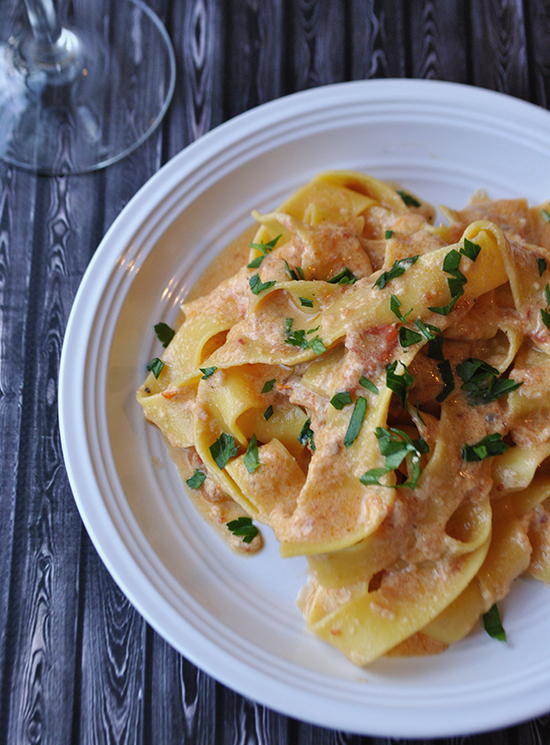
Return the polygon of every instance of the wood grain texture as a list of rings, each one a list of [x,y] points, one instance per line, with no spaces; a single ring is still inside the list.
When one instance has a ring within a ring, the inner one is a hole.
[[[226,119],[286,93],[345,80],[379,77],[424,77],[465,82],[499,90],[550,106],[550,9],[544,0],[449,0],[443,3],[432,0],[150,0],[173,38],[179,75],[173,102],[161,128],[130,157],[100,173],[59,179],[36,178],[0,164],[0,601],[0,745],[40,744],[217,745],[387,745],[406,742],[428,745],[428,740],[390,740],[330,730],[280,715],[225,688],[176,652],[146,624],[112,580],[84,531],[67,480],[60,447],[57,417],[57,384],[62,338],[78,284],[102,236],[136,191],[167,159]],[[437,745],[549,745],[550,716],[496,732],[437,740]],[[20,0],[0,0],[0,20],[12,17]],[[88,0],[59,0],[68,9],[93,9]]]

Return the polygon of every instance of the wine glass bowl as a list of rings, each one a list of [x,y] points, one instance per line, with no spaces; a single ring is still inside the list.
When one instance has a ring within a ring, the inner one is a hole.
[[[52,175],[93,171],[116,162],[136,149],[158,126],[171,100],[175,82],[175,58],[168,34],[159,19],[142,0],[119,0],[111,3],[61,4],[56,12],[49,0],[25,0],[18,17],[0,21],[0,28],[10,29],[0,41],[0,159],[19,167],[41,174]]]

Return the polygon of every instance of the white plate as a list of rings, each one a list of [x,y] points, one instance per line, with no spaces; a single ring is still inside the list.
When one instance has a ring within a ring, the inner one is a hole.
[[[282,560],[271,534],[261,555],[247,559],[233,556],[192,509],[155,428],[145,423],[134,397],[148,361],[162,351],[151,326],[159,321],[174,322],[180,301],[212,258],[250,222],[251,209],[268,210],[320,170],[347,167],[396,181],[430,201],[461,208],[475,189],[485,187],[493,198],[525,196],[534,204],[550,196],[550,113],[523,102],[485,90],[434,81],[389,80],[349,83],[315,89],[263,105],[215,129],[175,157],[146,184],[123,211],[99,246],[78,292],[66,334],[60,373],[60,417],[63,447],[70,480],[85,526],[109,571],[141,614],[168,642],[202,669],[238,692],[283,713],[324,726],[378,736],[411,737],[450,736],[501,727],[550,711],[550,591],[537,583],[519,580],[502,606],[509,644],[498,643],[479,631],[435,658],[382,659],[366,670],[356,669],[337,652],[308,633],[294,601],[306,577],[302,559]]]

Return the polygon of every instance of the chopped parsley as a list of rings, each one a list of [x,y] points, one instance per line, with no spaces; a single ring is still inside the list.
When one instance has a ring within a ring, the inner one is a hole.
[[[442,270],[451,276],[448,280],[448,284],[452,300],[445,306],[428,307],[428,310],[446,316],[451,312],[458,298],[464,294],[464,286],[467,282],[467,277],[460,271],[459,264],[460,266],[461,253],[455,249],[451,249],[446,255],[444,259]],[[471,244],[475,246],[478,244]]]
[[[542,214],[546,222],[550,222],[550,214],[547,209],[543,208],[541,211]]]
[[[313,302],[310,298],[299,297],[300,302],[301,306],[313,308]]]
[[[243,459],[245,467],[250,474],[254,473],[261,464],[259,460],[258,448],[256,435],[254,433],[249,443],[245,454]]]
[[[443,351],[443,337],[440,335],[429,341],[427,354],[428,358],[438,361],[444,361],[445,357]]]
[[[397,190],[397,192],[401,198],[405,205],[418,208],[422,205],[416,198],[402,190]]]
[[[238,449],[234,437],[223,432],[218,439],[213,444],[209,446],[210,453],[214,461],[220,470],[223,470],[231,458],[237,455]]]
[[[186,480],[186,484],[192,489],[198,489],[207,478],[205,473],[199,469],[196,469],[192,477]]]
[[[158,379],[159,376],[164,366],[164,362],[158,358],[154,358],[147,366],[147,370],[153,373],[154,377]]]
[[[276,382],[276,379],[271,379],[273,380],[266,381],[261,391],[262,394],[270,392],[273,388]]]
[[[306,337],[306,333],[310,333],[302,329],[291,331],[293,319],[286,319],[285,326],[286,335],[284,341],[290,345],[299,347],[304,350],[311,349],[316,355],[320,355],[326,351],[326,347],[320,337],[318,336],[308,340]]]
[[[507,642],[506,634],[501,621],[499,610],[496,604],[494,604],[487,612],[483,614],[483,622],[485,630],[491,637],[503,642]]]
[[[247,266],[249,268],[258,268],[261,264],[264,258],[274,249],[276,244],[281,236],[281,234],[275,238],[267,243],[262,242],[258,244],[252,242],[248,246],[261,252],[261,255],[252,260]]]
[[[406,323],[407,318],[411,314],[413,310],[412,308],[404,315],[401,313],[400,308],[402,304],[397,296],[392,294],[390,297],[390,309],[393,313],[402,323]]]
[[[333,407],[340,411],[345,406],[352,403],[352,399],[349,392],[345,391],[346,392],[340,392],[334,395],[330,401]]]
[[[463,382],[461,389],[467,392],[467,398],[470,405],[485,404],[494,401],[520,387],[522,383],[517,383],[513,380],[501,378],[499,370],[480,359],[472,358],[467,358],[457,365],[456,370]]]
[[[382,273],[375,282],[374,285],[380,289],[383,289],[391,280],[403,275],[406,270],[411,266],[415,264],[419,257],[419,255],[394,261],[393,265],[389,270]]]
[[[275,285],[276,281],[273,280],[265,282],[266,283],[262,282],[258,274],[256,274],[249,278],[249,285],[251,290],[253,294],[258,295],[263,291],[269,289]]]
[[[419,330],[425,338],[426,340],[431,341],[435,339],[437,335],[441,334],[441,329],[438,327],[431,324],[424,324],[419,317],[415,322],[415,323]]]
[[[473,462],[485,460],[488,457],[502,454],[507,451],[509,446],[502,440],[502,436],[498,433],[493,433],[483,438],[478,442],[472,445],[464,444],[461,451],[462,458],[467,462]]]
[[[199,368],[199,369],[203,374],[201,379],[206,379],[210,377],[218,368],[216,366],[212,366],[212,367],[203,368]]]
[[[393,236],[394,231],[390,229],[386,230],[385,231],[385,239],[388,240],[392,238]]]
[[[421,437],[413,440],[404,432],[391,426],[387,429],[377,426],[375,433],[379,443],[380,452],[385,458],[385,466],[369,470],[359,478],[364,485],[390,486],[390,488],[401,488],[405,487],[416,488],[421,472],[420,460],[422,454],[429,452],[429,447],[426,441]],[[410,456],[410,470],[411,474],[410,481],[396,486],[380,484],[379,478],[400,467],[403,460]]]
[[[472,261],[476,261],[477,258],[481,250],[481,246],[471,241],[467,238],[464,238],[464,243],[463,247],[459,249],[459,252],[464,255]]]
[[[252,523],[252,518],[243,516],[227,523],[226,524],[227,528],[236,536],[242,537],[243,542],[249,544],[258,535],[259,531]]]
[[[285,268],[291,280],[295,281],[304,280],[304,275],[303,271],[301,267],[296,267],[293,269],[291,269],[287,261],[284,259]]]
[[[327,281],[332,284],[338,284],[342,285],[353,284],[357,281],[357,278],[351,271],[348,267],[346,267],[333,277]]]
[[[423,336],[415,331],[404,326],[399,328],[399,333],[398,335],[400,344],[404,349],[419,342],[423,341]]]
[[[541,309],[541,314],[542,320],[546,327],[550,329],[550,315],[549,311],[550,303],[550,285],[547,283],[545,287],[545,296],[547,304],[545,309]]]
[[[455,388],[454,378],[451,365],[449,360],[445,359],[437,365],[437,366],[441,375],[444,387],[440,393],[436,397],[436,401],[441,404]]]
[[[400,376],[396,371],[398,362],[397,360],[389,364],[386,370],[386,385],[391,390],[399,397],[404,407],[407,408],[407,402],[408,392],[414,381],[414,377],[409,373],[406,365],[402,361],[401,364],[404,371]]]
[[[353,410],[346,434],[344,438],[344,445],[347,449],[351,446],[358,436],[363,422],[367,407],[367,401],[362,397],[358,397]]]
[[[264,413],[263,416],[266,421],[270,419],[273,414],[273,406],[271,405],[270,404]]]
[[[311,427],[311,419],[307,419],[304,424],[299,435],[298,436],[298,440],[303,446],[307,446],[309,444],[310,450],[315,451],[314,433]]]
[[[459,297],[457,294],[446,306],[438,306],[428,307],[428,310],[444,316],[448,315],[451,312]]]
[[[537,262],[539,274],[540,278],[545,271],[546,271],[547,267],[547,263],[545,259],[543,258],[537,258]]]
[[[174,330],[164,322],[160,322],[154,326],[154,330],[159,340],[162,344],[165,349],[172,340],[175,334]]]
[[[362,386],[377,396],[379,393],[378,387],[371,381],[364,376],[361,376],[359,382],[361,386]]]

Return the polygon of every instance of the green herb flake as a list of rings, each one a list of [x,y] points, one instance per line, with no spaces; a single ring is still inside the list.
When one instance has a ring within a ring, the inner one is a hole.
[[[423,341],[423,336],[420,334],[404,326],[400,327],[398,336],[400,344],[403,348],[406,348],[422,341]]]
[[[420,255],[394,261],[393,265],[389,270],[382,273],[375,282],[373,286],[383,289],[388,283],[390,281],[404,274],[406,270],[416,263]]]
[[[207,477],[205,473],[199,469],[196,469],[192,477],[186,480],[186,484],[192,489],[198,489],[206,479]]]
[[[252,518],[243,516],[227,523],[226,524],[227,528],[236,536],[242,537],[243,543],[250,544],[259,532],[257,528],[252,523]]]
[[[284,334],[286,335],[290,334],[293,325],[294,319],[292,318],[287,318],[286,320],[285,318],[284,329]]]
[[[243,459],[245,467],[250,474],[254,473],[261,464],[259,460],[258,448],[256,435],[254,433],[249,443],[245,454]]]
[[[164,362],[158,358],[154,358],[147,366],[147,370],[153,373],[154,377],[158,379],[159,376],[164,366]]]
[[[346,391],[347,392],[340,392],[334,395],[330,401],[333,407],[340,411],[345,406],[352,403],[352,399],[350,393]]]
[[[165,322],[160,322],[154,326],[154,330],[159,340],[162,344],[165,349],[172,340],[175,335],[175,331],[169,326]]]
[[[292,270],[291,268],[286,260],[284,260],[285,268],[291,280],[297,281],[304,280],[304,275],[303,271],[301,267],[296,267]]]
[[[318,336],[308,340],[306,337],[306,332],[303,328],[287,333],[284,341],[292,346],[296,346],[304,350],[311,349],[317,356],[327,351],[326,348],[321,338]]]
[[[396,428],[391,427],[387,429],[377,426],[375,433],[379,443],[380,452],[386,459],[385,466],[369,470],[359,478],[364,485],[390,486],[390,488],[401,488],[408,487],[412,489],[416,488],[421,474],[421,455],[429,452],[429,447],[426,441],[421,437],[413,440],[404,432]],[[380,477],[400,467],[401,464],[406,457],[410,457],[410,481],[396,486],[380,484]]]
[[[362,397],[358,397],[353,410],[346,434],[344,438],[344,445],[347,449],[351,446],[358,436],[362,425],[367,408],[367,403],[366,399]]]
[[[313,308],[313,302],[310,298],[299,297],[300,302],[301,306],[306,307]]]
[[[274,249],[276,244],[281,236],[280,235],[267,243],[250,243],[249,247],[257,250],[261,252],[261,255],[252,260],[247,266],[249,268],[258,268],[262,262],[265,257]]]
[[[253,294],[258,295],[263,291],[269,289],[275,285],[277,281],[271,280],[273,281],[262,282],[258,274],[256,274],[249,278],[249,285],[251,290]]]
[[[445,359],[437,365],[443,382],[443,389],[436,397],[436,401],[441,404],[455,388],[454,378],[451,365],[449,361]]]
[[[238,448],[235,441],[234,437],[223,432],[218,439],[213,444],[209,446],[210,453],[214,461],[220,470],[223,470],[231,458],[236,456],[238,452]]]
[[[537,262],[539,275],[541,278],[543,274],[547,269],[547,263],[545,259],[543,258],[537,258]]]
[[[550,222],[550,214],[547,209],[543,208],[541,211],[542,214],[546,222]]]
[[[441,329],[438,327],[431,324],[424,324],[420,318],[415,321],[416,326],[425,338],[426,340],[431,341],[435,339],[437,335],[441,334]]]
[[[390,229],[385,231],[385,239],[388,240],[392,238],[394,233],[394,231]]]
[[[467,358],[457,365],[456,370],[463,383],[461,389],[467,392],[467,400],[470,405],[485,404],[496,400],[520,387],[522,383],[517,383],[512,379],[505,379],[500,377],[500,371],[479,358]]]
[[[397,190],[397,192],[406,206],[418,208],[422,205],[416,198],[402,190]]]
[[[263,416],[266,421],[270,419],[273,414],[273,406],[271,405],[270,404],[264,413]]]
[[[203,368],[199,368],[199,369],[203,374],[201,378],[202,379],[206,379],[210,377],[218,368],[216,366],[212,366],[212,367]]]
[[[543,322],[546,327],[550,329],[550,313],[547,311],[549,310],[541,309],[541,317]]]
[[[315,451],[314,433],[311,427],[311,419],[307,419],[302,427],[300,434],[298,436],[298,441],[304,446],[308,445],[312,451]]]
[[[357,281],[357,277],[351,271],[348,267],[346,267],[333,277],[327,281],[329,282],[327,283],[344,285],[353,284]]]
[[[428,346],[427,354],[428,358],[438,361],[444,361],[445,357],[443,351],[443,336],[437,336],[437,337],[429,341]]]
[[[477,258],[481,250],[481,246],[471,241],[467,238],[464,238],[464,243],[463,248],[460,249],[459,252],[464,255],[472,261],[476,261]]]
[[[414,381],[414,377],[409,373],[406,365],[401,362],[404,372],[400,375],[396,372],[398,361],[395,361],[389,364],[386,371],[386,386],[399,397],[404,407],[407,408],[407,402],[408,392]]]
[[[464,444],[461,451],[462,458],[467,462],[473,462],[485,460],[488,457],[502,454],[507,451],[509,446],[502,440],[502,436],[498,433],[493,433],[483,438],[478,442],[472,445]]]
[[[483,614],[483,624],[486,632],[493,638],[503,642],[507,642],[506,634],[501,621],[499,610],[496,604],[493,604],[489,611]]]
[[[390,297],[390,309],[393,313],[402,323],[406,323],[407,318],[412,312],[412,308],[404,315],[401,313],[400,308],[402,304],[397,296],[392,294]]]
[[[364,376],[361,376],[359,382],[361,386],[362,386],[377,396],[379,394],[379,390],[377,386],[371,381]]]
[[[273,380],[266,381],[261,391],[262,394],[270,392],[273,388],[276,382],[276,379],[271,379]]]

